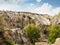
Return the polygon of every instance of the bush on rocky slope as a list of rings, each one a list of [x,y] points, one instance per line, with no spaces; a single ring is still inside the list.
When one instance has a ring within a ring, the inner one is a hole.
[[[2,36],[3,26],[2,27],[3,17],[0,16],[0,36]]]
[[[49,26],[48,29],[49,37],[48,38],[48,42],[53,43],[55,42],[55,39],[60,37],[60,26],[58,25],[51,25],[53,26]]]
[[[5,36],[3,34],[4,28],[3,24],[2,26],[4,19],[4,18],[0,16],[0,41],[1,45],[3,45],[3,44],[6,45],[14,45],[13,42],[12,42],[8,39],[3,37]],[[6,44],[4,44],[4,43],[5,43]]]
[[[5,43],[7,45],[14,45],[14,43],[10,40],[9,39],[4,37],[3,33],[4,31],[2,27],[0,27],[0,41],[1,45],[3,45]]]
[[[6,44],[7,45],[14,45],[14,43],[8,39],[6,38],[5,37],[4,41]]]
[[[57,16],[58,18],[59,20],[60,18],[60,14],[59,12]]]
[[[31,43],[35,43],[35,41],[37,41],[40,36],[40,30],[39,26],[37,26],[33,24],[30,24],[28,25],[24,28],[27,33],[28,36],[31,42]]]

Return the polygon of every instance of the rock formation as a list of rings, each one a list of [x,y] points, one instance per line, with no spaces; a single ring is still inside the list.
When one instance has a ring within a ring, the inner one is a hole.
[[[5,30],[4,33],[4,37],[9,39],[16,44],[21,45],[30,45],[31,44],[29,38],[27,36],[25,31],[20,29],[21,28],[17,29],[13,29]]]
[[[4,28],[3,34],[5,38],[7,38],[10,39],[12,42],[14,42],[15,44],[19,44],[19,45],[30,45],[31,44],[29,38],[27,36],[26,32],[23,29],[27,25],[31,23],[34,23],[36,25],[40,26],[42,28],[42,32],[43,32],[42,34],[44,33],[44,34],[46,34],[46,31],[45,30],[47,26],[51,25],[51,24],[60,24],[60,20],[56,16],[54,17],[48,15],[46,14],[36,14],[36,13],[30,13],[30,12],[14,12],[14,11],[0,11],[0,17],[3,17],[4,21],[2,22],[2,25]],[[43,37],[45,37],[45,35],[42,35]],[[45,31],[45,32],[44,32]],[[1,37],[0,37],[1,38]],[[1,40],[1,39],[0,39]],[[5,44],[5,43],[4,43]]]

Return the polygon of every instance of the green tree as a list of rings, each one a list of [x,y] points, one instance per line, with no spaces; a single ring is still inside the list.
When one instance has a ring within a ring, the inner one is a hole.
[[[38,39],[40,36],[40,27],[33,24],[29,24],[24,28],[27,33],[28,36],[32,44],[33,43],[34,44]]]
[[[55,42],[55,39],[60,37],[60,25],[51,25],[53,26],[49,26],[48,29],[49,37],[48,38],[48,42],[53,43]]]

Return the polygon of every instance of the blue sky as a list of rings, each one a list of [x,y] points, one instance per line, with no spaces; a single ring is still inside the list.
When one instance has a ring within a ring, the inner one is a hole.
[[[0,0],[0,10],[7,10],[11,11],[9,10],[14,11],[20,11],[29,12],[41,14],[48,14],[52,16],[58,14],[60,11],[60,0]]]

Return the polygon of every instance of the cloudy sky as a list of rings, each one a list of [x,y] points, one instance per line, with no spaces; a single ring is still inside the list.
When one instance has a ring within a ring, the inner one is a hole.
[[[58,14],[60,11],[60,0],[0,0],[0,10],[7,10],[11,11],[9,10],[14,11],[20,11],[29,12],[41,14],[48,14],[52,16]]]

